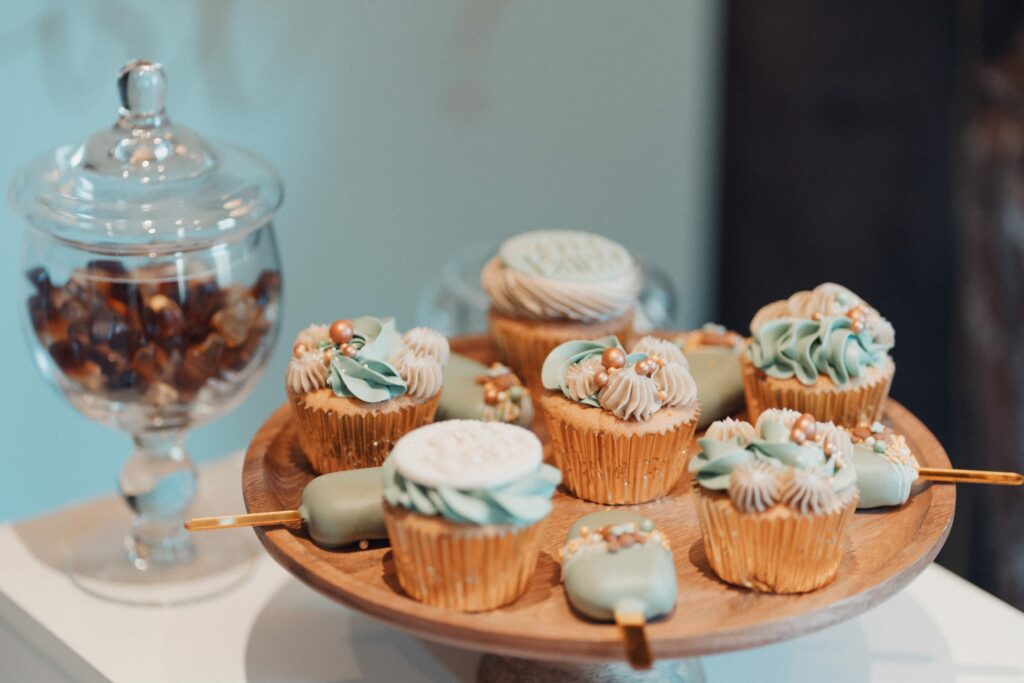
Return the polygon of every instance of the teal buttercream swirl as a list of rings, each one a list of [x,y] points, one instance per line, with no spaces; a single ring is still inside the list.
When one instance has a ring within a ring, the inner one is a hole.
[[[779,379],[789,379],[795,377],[804,385],[814,385],[820,375],[826,375],[837,385],[843,385],[864,375],[868,367],[881,367],[884,363],[893,344],[878,342],[867,329],[858,333],[851,330],[852,320],[843,316],[825,317],[819,321],[799,318],[781,318],[766,322],[753,333],[749,354],[754,365],[770,376]]]
[[[549,465],[541,464],[536,471],[507,484],[491,488],[462,490],[448,487],[433,487],[420,485],[399,474],[390,457],[382,466],[384,500],[392,506],[402,507],[426,516],[441,516],[452,521],[465,524],[526,526],[541,520],[551,512],[553,493],[561,481],[561,471]]]
[[[575,340],[563,343],[554,349],[546,358],[542,368],[542,385],[547,389],[561,392],[571,400],[577,400],[570,391],[566,382],[566,376],[570,366],[581,363],[591,357],[600,357],[609,348],[617,348],[625,354],[625,350],[618,338],[612,335],[593,340]],[[590,395],[578,400],[581,403],[595,407],[601,407],[598,397],[599,392],[595,391]],[[634,353],[626,356],[626,366],[632,365],[647,358],[646,353]]]
[[[358,350],[353,358],[337,352],[331,361],[327,383],[338,397],[354,397],[368,403],[377,403],[401,396],[407,391],[408,387],[398,371],[388,360],[404,346],[392,318],[380,319],[367,316],[353,319],[353,336],[349,343]]]
[[[790,427],[776,419],[762,419],[756,438],[748,440],[739,434],[723,441],[706,438],[699,439],[701,450],[691,461],[689,467],[699,485],[710,490],[723,491],[728,488],[732,472],[741,466],[758,463],[764,463],[778,470],[781,475],[786,469],[814,470],[827,477],[834,492],[842,491],[856,482],[856,472],[852,462],[844,462],[836,455],[826,455],[821,446],[812,441],[803,446],[792,441]]]

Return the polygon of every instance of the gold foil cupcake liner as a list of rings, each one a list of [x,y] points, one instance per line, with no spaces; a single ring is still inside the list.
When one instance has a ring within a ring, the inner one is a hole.
[[[850,428],[865,420],[871,422],[880,419],[889,392],[895,369],[891,359],[883,371],[872,381],[860,382],[853,386],[804,386],[792,380],[776,380],[754,366],[746,351],[740,355],[745,397],[749,419],[754,423],[763,411],[773,408],[787,408],[812,414],[820,421],[829,422]]]
[[[375,409],[371,407],[354,413],[343,413],[307,405],[303,395],[288,391],[289,400],[299,424],[298,434],[300,445],[312,469],[319,474],[381,465],[397,440],[410,431],[433,421],[440,399],[440,392],[425,401],[415,401],[398,408]]]
[[[781,593],[804,593],[821,587],[834,580],[842,559],[845,530],[856,509],[857,494],[842,507],[827,514],[804,515],[788,510],[782,515],[774,508],[762,513],[741,513],[725,493],[707,493],[695,483],[694,497],[708,562],[717,575],[725,582],[764,592]]]
[[[529,526],[459,524],[440,517],[430,517],[384,503],[384,517],[393,554],[395,571],[402,589],[411,597],[428,605],[468,612],[486,611],[511,603],[523,594],[536,567],[547,517]]]
[[[488,316],[490,332],[498,351],[499,358],[519,376],[534,396],[539,396],[544,390],[541,379],[541,370],[545,360],[552,350],[562,343],[578,339],[591,339],[615,334],[627,348],[630,342],[634,314],[632,310],[614,320],[574,324],[561,333],[554,333],[560,322],[554,322],[547,326],[543,320],[527,323],[491,310]]]
[[[700,412],[699,408],[691,419],[677,428],[659,432],[617,434],[607,431],[597,431],[577,427],[545,410],[545,418],[551,440],[555,464],[562,472],[564,485],[576,497],[593,502],[611,505],[636,504],[652,501],[668,495],[685,474],[688,462],[686,450],[693,441]]]

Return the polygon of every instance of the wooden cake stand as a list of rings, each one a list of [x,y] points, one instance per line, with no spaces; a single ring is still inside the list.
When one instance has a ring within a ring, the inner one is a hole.
[[[761,594],[718,581],[707,563],[687,476],[668,498],[631,508],[653,519],[670,540],[680,585],[674,614],[647,626],[647,638],[656,659],[687,658],[756,646],[795,637],[858,615],[902,589],[933,560],[947,537],[954,515],[955,485],[927,483],[900,508],[858,512],[851,523],[844,558],[837,578],[828,586],[804,595]],[[365,550],[326,550],[314,544],[299,524],[255,529],[269,554],[296,577],[329,597],[363,613],[421,637],[469,649],[532,660],[586,661],[623,659],[623,646],[616,626],[587,620],[572,613],[561,586],[559,550],[574,519],[606,507],[578,500],[558,490],[536,572],[525,595],[511,605],[487,613],[467,614],[426,606],[404,595],[397,582],[390,549],[383,542]],[[315,476],[299,448],[289,407],[285,404],[267,420],[250,443],[243,470],[244,499],[249,513],[298,508],[304,485]],[[922,466],[948,468],[951,463],[939,442],[913,414],[894,401],[889,401],[882,420],[904,435]],[[489,363],[495,352],[485,336],[453,339],[453,350]]]

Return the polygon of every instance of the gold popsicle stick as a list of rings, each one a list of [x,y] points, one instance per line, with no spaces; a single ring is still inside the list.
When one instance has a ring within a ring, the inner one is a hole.
[[[940,482],[954,482],[988,484],[1019,486],[1024,484],[1024,475],[1019,473],[955,469],[927,468],[921,467],[918,471],[919,478]]]
[[[653,660],[647,642],[645,630],[646,621],[643,613],[638,611],[622,611],[616,610],[614,614],[616,622],[622,633],[625,651],[628,662],[635,669],[642,670],[651,668]]]
[[[187,520],[184,525],[186,530],[193,531],[212,530],[241,527],[270,525],[303,520],[299,510],[280,511],[199,518]]]

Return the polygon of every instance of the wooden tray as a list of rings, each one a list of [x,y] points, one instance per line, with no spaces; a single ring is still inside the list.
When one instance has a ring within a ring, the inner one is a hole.
[[[954,513],[955,485],[927,485],[900,508],[857,513],[851,525],[847,549],[836,581],[820,590],[800,596],[760,594],[720,582],[708,567],[687,477],[668,498],[634,508],[653,519],[671,539],[680,586],[674,614],[647,627],[648,638],[655,658],[680,658],[740,649],[791,638],[855,616],[889,597],[915,578],[935,557],[948,535]],[[560,581],[559,552],[570,524],[580,516],[605,507],[582,501],[558,491],[535,575],[525,595],[512,605],[488,613],[466,614],[426,606],[405,596],[398,585],[389,548],[382,543],[365,551],[329,551],[314,545],[300,525],[259,528],[255,531],[271,556],[302,581],[339,602],[417,636],[475,650],[534,659],[582,660],[621,659],[623,650],[617,627],[580,618],[569,609]],[[314,476],[300,452],[288,404],[278,409],[255,435],[246,455],[243,473],[244,498],[249,512],[297,508],[305,484]],[[945,451],[925,426],[897,402],[889,401],[883,420],[905,435],[922,466],[950,467]],[[452,349],[488,362],[494,352],[485,336],[454,339]]]

